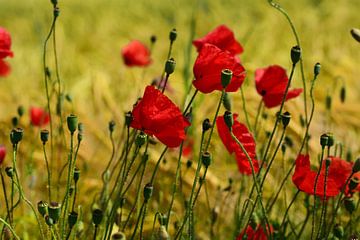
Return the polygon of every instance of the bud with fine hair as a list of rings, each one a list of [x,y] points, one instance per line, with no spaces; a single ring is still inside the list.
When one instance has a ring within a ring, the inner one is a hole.
[[[224,120],[226,125],[230,131],[232,131],[232,127],[234,123],[234,121],[232,113],[230,111],[226,111],[224,114]]]

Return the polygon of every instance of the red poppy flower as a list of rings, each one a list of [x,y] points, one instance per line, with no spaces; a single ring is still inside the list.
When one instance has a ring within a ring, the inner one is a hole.
[[[5,158],[6,154],[6,150],[5,146],[1,144],[0,147],[0,166],[2,164]]]
[[[326,198],[335,196],[339,194],[345,184],[347,179],[350,175],[352,171],[352,163],[347,162],[339,158],[330,156],[331,163],[328,170],[328,174],[326,184],[326,192],[325,194]],[[310,164],[309,155],[299,155],[296,160],[296,165],[294,174],[292,180],[299,190],[304,192],[310,195],[314,195],[314,189],[317,172],[310,169]],[[315,194],[320,197],[324,197],[325,170],[325,160],[324,163],[321,167],[321,169],[316,186],[316,190]]]
[[[143,98],[137,102],[132,112],[133,120],[131,123],[131,127],[144,131],[146,134],[157,137],[160,141],[169,147],[178,147],[185,138],[185,128],[189,126],[190,124],[185,118],[178,107],[167,97],[153,86],[147,86],[145,90]]]
[[[247,238],[245,239],[252,240],[266,240],[268,239],[266,234],[264,230],[260,224],[256,227],[255,231],[249,224],[246,230],[244,229],[237,238],[236,240],[242,240],[245,234],[247,235]],[[272,234],[273,230],[273,228],[271,225],[270,227],[270,231]]]
[[[252,171],[250,163],[247,158],[245,154],[235,140],[231,136],[230,132],[224,120],[224,116],[219,116],[216,121],[218,133],[223,143],[229,152],[231,154],[235,152],[238,168],[239,172],[248,175],[252,174]],[[258,172],[259,168],[259,164],[256,158],[256,152],[255,148],[256,148],[255,142],[253,137],[245,125],[237,121],[237,114],[233,114],[234,123],[232,127],[232,131],[237,138],[243,145],[251,159],[254,167],[255,172]]]
[[[13,52],[9,49],[11,49],[11,37],[10,35],[4,28],[0,27],[0,59],[7,57],[13,57]]]
[[[32,125],[40,127],[49,123],[50,119],[50,115],[42,108],[36,107],[31,107],[30,110],[30,120]]]
[[[135,41],[132,41],[122,49],[122,56],[125,64],[130,67],[135,66],[140,66],[140,67],[149,65],[151,63],[150,54],[150,50],[143,44],[139,41],[137,40],[133,40]]]
[[[214,45],[224,51],[228,51],[233,55],[239,54],[243,52],[243,48],[239,42],[235,39],[234,34],[228,27],[224,25],[220,25],[212,31],[210,32],[205,36],[201,38],[197,39],[193,41],[193,45],[197,48],[197,51],[200,51],[202,47],[203,47],[205,43],[209,43]]]
[[[270,108],[275,107],[281,105],[282,100],[284,96],[287,84],[289,80],[286,73],[285,69],[277,65],[273,65],[265,68],[257,69],[255,72],[255,80],[257,92],[262,96],[264,102],[266,107]],[[297,89],[289,90],[287,94],[286,99],[287,100],[294,98],[301,94],[303,90],[300,88]]]
[[[232,79],[230,83],[226,88],[226,92],[234,92],[238,90],[243,82],[245,77],[245,70],[243,66],[236,60],[234,56],[227,51],[223,51],[214,45],[205,43],[201,49],[197,58],[194,65],[193,70],[195,78],[193,84],[200,92],[205,93],[209,93],[215,90],[222,90],[223,88],[221,82],[221,71],[224,69],[228,69],[232,70],[233,74]]]
[[[4,60],[0,59],[0,77],[4,77],[6,76],[10,73],[11,69],[9,65]]]

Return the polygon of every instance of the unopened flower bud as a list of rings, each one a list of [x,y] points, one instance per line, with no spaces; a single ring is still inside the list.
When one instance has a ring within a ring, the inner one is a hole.
[[[165,73],[169,75],[173,73],[175,69],[176,63],[174,59],[172,58],[171,58],[167,60],[165,64]]]
[[[137,135],[135,142],[138,147],[140,147],[145,144],[147,135],[143,132],[139,132],[141,133]]]
[[[177,36],[177,32],[175,28],[171,30],[169,34],[169,39],[172,43],[173,42],[176,40]]]
[[[212,158],[210,153],[209,152],[206,152],[202,153],[202,158],[201,156],[202,163],[207,169],[210,165],[212,161]]]
[[[354,39],[359,42],[360,42],[360,30],[356,28],[352,28],[354,29],[351,29],[351,34]]]
[[[158,219],[160,225],[162,226],[166,225],[167,221],[167,216],[161,213],[160,212]]]
[[[224,114],[224,120],[226,125],[231,132],[232,127],[234,123],[234,121],[232,113],[228,111],[227,110]]]
[[[288,126],[289,123],[291,118],[291,114],[288,112],[286,112],[281,115],[281,120],[284,127],[284,128]]]
[[[93,209],[92,216],[92,221],[94,225],[98,225],[102,222],[103,216],[103,211],[100,209],[95,209],[94,211]]]
[[[327,134],[325,133],[326,134],[322,134],[320,138],[320,144],[323,148],[327,146],[328,144],[329,138]]]
[[[21,117],[24,115],[25,109],[21,104],[17,109],[17,112],[20,118]]]
[[[231,101],[230,95],[226,92],[225,91],[224,97],[222,103],[223,101],[223,105],[224,107],[227,111],[231,111],[232,106]]]
[[[299,46],[294,46],[293,48],[292,46],[291,53],[291,58],[292,62],[294,65],[300,60],[301,56],[301,50]]]
[[[68,222],[70,230],[76,223],[78,218],[78,213],[77,213],[73,211],[69,214],[68,218]]]
[[[221,83],[223,88],[225,89],[230,83],[232,78],[233,72],[229,69],[223,69],[221,72]]]
[[[212,124],[211,124],[209,119],[208,118],[204,120],[202,124],[202,131],[205,132],[210,129],[212,128]]]
[[[71,103],[73,99],[71,94],[69,93],[68,92],[65,96],[66,101],[70,102]]]
[[[51,202],[48,206],[48,212],[49,216],[53,221],[54,224],[58,221],[61,213],[61,204],[60,204],[56,202]]]
[[[51,0],[51,2],[55,7],[57,5],[58,1],[56,0]]]
[[[353,174],[354,173],[356,173],[360,171],[360,157],[356,159],[352,169]]]
[[[356,208],[356,205],[353,198],[345,198],[344,201],[345,209],[351,214],[353,213]]]
[[[38,202],[37,207],[39,213],[44,217],[47,213],[48,203],[43,201],[39,201],[41,202]]]
[[[70,132],[72,134],[76,131],[78,124],[78,119],[76,115],[72,114],[70,114],[67,118],[67,125]]]
[[[5,173],[6,173],[8,177],[12,178],[14,173],[14,172],[12,167],[6,167],[5,169]]]
[[[147,183],[144,188],[143,193],[145,203],[146,202],[151,198],[153,191],[153,185],[151,183]]]
[[[349,183],[349,188],[351,191],[355,189],[356,189],[360,182],[360,179],[356,178],[358,177],[352,177]]]
[[[133,119],[132,112],[131,113],[130,111],[126,113],[125,116],[125,125],[128,127],[130,127],[130,125]]]
[[[333,232],[336,237],[340,239],[343,239],[344,235],[344,229],[340,224],[336,224],[334,227]]]
[[[10,139],[12,144],[15,145],[17,144],[22,140],[23,136],[23,129],[21,128],[15,128],[11,131],[10,135]]]
[[[316,63],[314,67],[314,73],[315,77],[319,75],[320,73],[321,68],[321,64],[320,63]]]
[[[44,145],[48,140],[49,136],[49,131],[45,129],[43,129],[42,131],[41,129],[40,136],[41,140]]]

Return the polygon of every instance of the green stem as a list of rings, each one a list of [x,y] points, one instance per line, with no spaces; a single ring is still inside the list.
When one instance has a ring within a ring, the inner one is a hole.
[[[8,202],[7,193],[6,189],[5,182],[2,170],[2,168],[0,165],[0,170],[2,185],[5,201],[6,205],[7,213],[9,217],[9,220],[11,226],[11,219],[10,210]]]
[[[329,166],[326,166],[324,185],[324,189],[323,202],[320,219],[320,223],[318,233],[316,239],[320,239],[318,238],[323,234],[321,233],[325,233],[326,227],[326,207],[327,203],[326,198],[326,193],[327,181]]]
[[[150,183],[153,184],[153,183],[155,179],[156,174],[158,170],[160,163],[163,158],[165,154],[168,149],[168,147],[165,147],[158,160],[153,171],[153,173],[151,177]]]
[[[47,156],[45,146],[45,144],[43,144],[43,151],[46,164],[48,179],[48,199],[50,204],[52,198],[51,197],[51,171],[49,165]]]
[[[300,192],[300,190],[298,190],[294,196],[292,200],[286,210],[281,224],[279,229],[281,229],[283,237],[285,235],[285,231],[284,230],[283,232],[283,227],[289,211],[291,207],[295,201],[297,197]]]
[[[14,230],[10,225],[10,224],[6,222],[3,218],[0,217],[0,221],[10,230],[15,238],[15,239],[20,240],[19,236],[18,236]]]
[[[242,87],[241,85],[240,90],[242,101],[243,110],[245,115],[246,120],[248,128],[249,128],[250,132],[252,132],[252,126],[251,126],[249,118],[247,109],[246,108],[246,102],[243,90],[243,85]]]

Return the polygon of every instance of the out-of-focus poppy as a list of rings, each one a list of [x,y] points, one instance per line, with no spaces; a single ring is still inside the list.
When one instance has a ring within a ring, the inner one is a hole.
[[[150,51],[144,44],[137,40],[133,40],[127,45],[122,49],[122,55],[125,65],[129,66],[130,67],[137,66],[141,67],[149,65],[151,62],[150,55]]]
[[[46,112],[43,108],[39,107],[31,107],[30,110],[30,120],[32,125],[40,127],[45,125],[49,123],[50,119],[50,116],[48,112]]]

